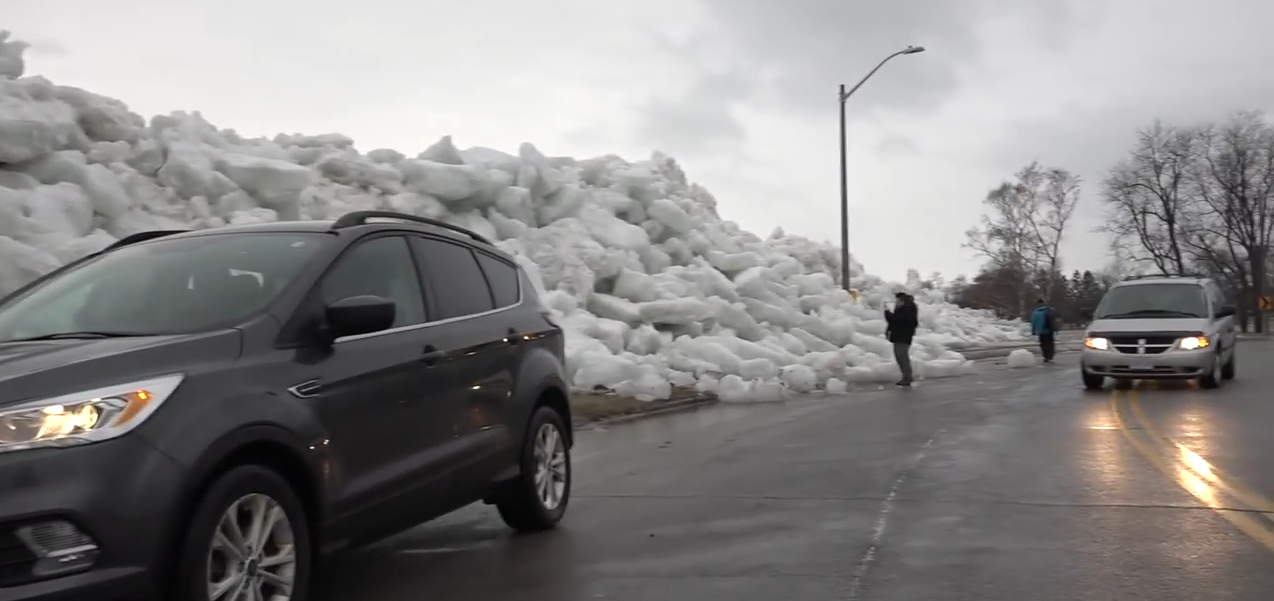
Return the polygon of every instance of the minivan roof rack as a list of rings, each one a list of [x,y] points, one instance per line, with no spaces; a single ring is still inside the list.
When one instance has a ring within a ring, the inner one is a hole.
[[[136,233],[123,238],[98,252],[107,252],[119,248],[175,234],[186,233],[192,230],[153,230]]]
[[[347,213],[338,218],[331,226],[332,230],[342,229],[366,224],[369,219],[395,219],[423,224],[445,229],[465,235],[481,243],[494,246],[488,239],[468,229],[446,222],[430,218],[389,211],[368,210]]]
[[[1203,274],[1187,273],[1178,274],[1174,273],[1170,274],[1161,274],[1145,274],[1125,276],[1122,281],[1131,281],[1145,279],[1190,278],[1205,279],[1209,276]]]

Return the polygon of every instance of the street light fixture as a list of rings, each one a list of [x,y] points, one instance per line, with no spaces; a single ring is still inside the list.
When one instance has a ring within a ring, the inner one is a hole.
[[[842,285],[846,291],[850,290],[849,216],[847,178],[847,145],[846,122],[846,104],[848,99],[882,67],[889,61],[897,56],[921,53],[925,51],[925,47],[917,46],[909,46],[904,49],[891,54],[884,59],[855,85],[847,91],[845,85],[841,84],[839,88],[840,120],[840,177],[841,199],[841,231]]]

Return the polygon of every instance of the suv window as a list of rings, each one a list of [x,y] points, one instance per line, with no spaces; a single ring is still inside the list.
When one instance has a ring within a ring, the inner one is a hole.
[[[0,341],[47,336],[60,333],[95,332],[147,335],[180,334],[227,326],[267,307],[330,238],[309,233],[254,233],[159,239],[118,249],[78,265],[21,294],[6,299],[0,306]]]
[[[495,308],[487,281],[471,249],[460,244],[434,238],[413,237],[412,241],[430,276],[429,281],[435,285],[429,292],[438,313],[433,319],[447,319],[481,313]]]
[[[396,317],[392,328],[425,323],[426,316],[420,283],[410,249],[404,237],[395,236],[377,238],[357,243],[342,255],[320,284],[323,301],[326,305],[351,296],[373,295],[389,299],[396,303]]]
[[[1117,286],[1108,291],[1099,305],[1095,314],[1096,319],[1174,317],[1209,317],[1207,298],[1204,287],[1197,284],[1179,283],[1165,283],[1163,284],[1137,284]]]
[[[501,260],[483,252],[477,252],[476,256],[488,283],[490,287],[496,308],[503,308],[517,303],[519,299],[519,275],[516,268]]]

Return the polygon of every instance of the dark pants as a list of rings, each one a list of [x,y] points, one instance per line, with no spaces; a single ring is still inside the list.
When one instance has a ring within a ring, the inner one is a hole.
[[[902,377],[901,381],[908,383],[913,382],[913,376],[912,367],[909,355],[910,343],[903,343],[895,342],[893,345],[895,358],[900,368]]]
[[[1055,337],[1054,333],[1043,333],[1039,335],[1039,341],[1043,357],[1045,361],[1050,361],[1054,358],[1055,352]]]

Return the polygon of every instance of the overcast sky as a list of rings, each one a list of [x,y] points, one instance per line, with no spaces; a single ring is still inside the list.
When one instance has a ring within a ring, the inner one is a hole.
[[[953,275],[974,272],[980,260],[961,248],[965,230],[977,221],[986,191],[1033,159],[1077,172],[1089,182],[1065,254],[1068,268],[1100,267],[1106,260],[1105,241],[1089,232],[1101,219],[1095,192],[1106,169],[1126,152],[1136,129],[1159,117],[1182,123],[1222,119],[1234,109],[1274,109],[1274,53],[1264,42],[1274,23],[1274,3],[1252,0],[597,0],[252,0],[1,0],[0,27],[35,45],[28,55],[28,72],[125,100],[139,114],[200,109],[213,123],[249,134],[341,132],[353,136],[363,151],[388,146],[412,154],[448,133],[462,146],[482,145],[513,151],[525,140],[551,155],[592,156],[613,152],[638,160],[656,149],[670,153],[719,199],[723,215],[764,236],[776,227],[830,241],[839,240],[836,86],[854,83],[883,57],[912,43],[929,51],[893,60],[850,100],[851,249],[872,273],[899,279],[909,267]]]

